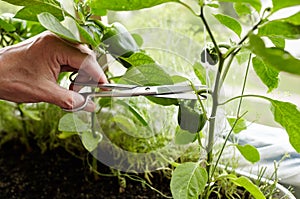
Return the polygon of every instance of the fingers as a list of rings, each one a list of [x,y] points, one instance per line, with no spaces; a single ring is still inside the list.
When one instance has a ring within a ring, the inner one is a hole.
[[[71,90],[68,90],[59,86],[55,83],[49,82],[49,83],[48,87],[50,91],[52,90],[56,92],[54,92],[44,97],[46,97],[43,101],[54,104],[62,108],[69,110],[82,106],[85,102],[85,98],[81,95],[78,93]],[[83,110],[90,112],[91,112],[95,111],[96,107],[96,105],[92,102],[94,101],[89,100],[86,106]]]
[[[101,83],[107,83],[107,79],[105,74],[98,63],[96,59],[96,57],[95,53],[86,46],[84,45],[70,45],[66,42],[65,45],[61,51],[57,53],[56,57],[58,58],[58,61],[60,65],[65,65],[62,70],[63,71],[70,71],[72,67],[74,72],[74,70],[76,70],[83,71],[91,77],[95,81]]]

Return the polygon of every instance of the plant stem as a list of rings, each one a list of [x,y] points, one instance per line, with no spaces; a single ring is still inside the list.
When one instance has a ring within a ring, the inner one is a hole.
[[[214,88],[212,94],[212,109],[209,121],[209,125],[208,142],[206,150],[207,152],[207,170],[209,178],[208,183],[209,184],[211,180],[212,177],[210,173],[211,168],[213,159],[213,153],[212,149],[214,144],[215,126],[217,111],[218,107],[219,89],[220,78],[221,76],[220,68],[222,68],[224,63],[224,60],[221,58],[219,62],[219,71],[218,71],[216,76]]]
[[[213,158],[213,149],[215,133],[215,128],[216,118],[218,106],[219,90],[221,75],[225,59],[224,59],[222,54],[217,43],[213,34],[205,18],[204,13],[204,7],[201,6],[200,14],[199,16],[201,19],[214,45],[214,46],[219,58],[218,69],[215,80],[214,88],[212,91],[212,107],[211,114],[209,120],[208,141],[206,149],[207,155],[207,165],[206,169],[208,174],[208,185],[209,185],[212,179],[211,170]]]
[[[200,17],[210,37],[214,45],[216,51],[220,59],[222,56],[222,54],[217,43],[213,34],[211,30],[209,25],[208,24],[206,19],[204,15],[204,8],[205,7],[201,6],[200,13],[199,17]]]

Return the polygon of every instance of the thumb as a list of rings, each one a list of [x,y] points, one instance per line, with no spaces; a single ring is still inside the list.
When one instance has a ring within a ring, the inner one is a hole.
[[[85,98],[80,94],[74,91],[68,90],[56,84],[51,82],[51,86],[49,88],[48,86],[50,92],[47,96],[45,100],[45,101],[56,105],[62,108],[69,110],[82,106],[85,102]],[[83,110],[90,112],[94,111],[96,107],[93,101],[89,100],[86,106]]]

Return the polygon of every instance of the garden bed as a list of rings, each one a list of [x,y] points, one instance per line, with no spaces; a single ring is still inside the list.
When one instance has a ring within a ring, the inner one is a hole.
[[[99,180],[95,180],[94,175],[90,172],[89,167],[86,162],[76,158],[68,153],[62,148],[58,148],[41,154],[39,147],[33,147],[31,152],[26,152],[25,148],[18,142],[9,142],[2,146],[0,153],[0,194],[1,198],[21,198],[25,199],[40,198],[49,198],[53,199],[58,198],[142,198],[163,198],[160,194],[139,182],[126,179],[126,188],[121,190],[117,177],[107,177],[99,176]],[[158,174],[154,174],[154,178],[151,179],[153,186],[169,196],[171,195],[169,189],[169,180],[165,178],[162,179]],[[110,173],[110,169],[103,165],[99,165],[99,170],[104,173]]]

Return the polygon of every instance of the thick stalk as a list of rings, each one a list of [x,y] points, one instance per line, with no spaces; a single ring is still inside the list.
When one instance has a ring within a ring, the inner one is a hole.
[[[209,184],[212,177],[210,174],[211,173],[211,169],[213,158],[213,149],[215,133],[215,127],[217,111],[219,103],[219,89],[221,73],[224,62],[223,58],[221,57],[219,62],[218,73],[217,71],[214,87],[212,94],[212,107],[211,114],[209,120],[209,124],[208,141],[206,150],[207,152],[207,170],[209,178]]]
[[[204,9],[202,6],[200,12],[199,18],[200,17],[212,41],[219,58],[218,70],[216,76],[213,92],[212,90],[212,107],[211,114],[209,120],[209,121],[208,143],[206,148],[207,154],[207,167],[206,169],[209,177],[208,182],[208,184],[210,184],[212,176],[211,175],[211,169],[213,158],[213,151],[212,151],[214,143],[215,131],[216,115],[217,115],[219,92],[219,88],[221,76],[222,71],[224,63],[224,59],[222,54],[217,43],[213,34],[205,18],[204,13]]]

